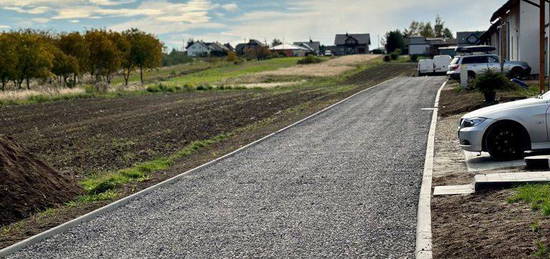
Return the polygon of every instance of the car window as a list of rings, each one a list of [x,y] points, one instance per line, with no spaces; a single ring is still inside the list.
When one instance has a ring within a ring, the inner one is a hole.
[[[498,58],[490,56],[491,57],[488,57],[489,64],[490,63],[500,63],[498,59]]]
[[[484,63],[488,63],[488,60],[486,56],[478,56],[476,57],[464,57],[463,60],[462,64],[475,64]]]

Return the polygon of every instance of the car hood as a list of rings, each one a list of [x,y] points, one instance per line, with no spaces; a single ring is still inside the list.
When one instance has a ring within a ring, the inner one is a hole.
[[[528,107],[532,105],[537,105],[548,101],[540,98],[530,98],[527,99],[509,102],[490,106],[476,110],[467,114],[462,117],[465,118],[471,118],[482,117],[492,119],[496,119],[496,117],[504,112],[517,109]]]

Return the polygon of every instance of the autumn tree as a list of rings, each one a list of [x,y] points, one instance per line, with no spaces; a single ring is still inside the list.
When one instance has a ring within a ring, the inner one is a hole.
[[[153,68],[160,66],[162,59],[162,55],[163,45],[158,38],[151,34],[146,33],[134,28],[129,30],[124,33],[128,38],[130,42],[131,48],[130,53],[132,64],[139,69],[140,73],[140,80],[143,85],[144,81],[143,76],[143,70]]]
[[[66,86],[68,85],[67,79],[71,76],[77,74],[79,70],[79,63],[77,59],[73,56],[65,54],[64,52],[56,47],[50,49],[50,53],[53,53],[53,58],[51,72],[58,77],[63,85]],[[70,85],[74,86],[74,82]]]
[[[0,79],[3,92],[4,91],[9,80],[13,80],[16,75],[16,69],[18,61],[18,56],[16,52],[16,43],[14,38],[12,34],[5,33],[0,35]]]
[[[29,30],[14,33],[16,40],[16,52],[18,57],[18,61],[16,67],[16,72],[15,81],[18,88],[21,88],[22,82],[26,81],[27,89],[30,89],[30,79],[35,78],[45,78],[49,76],[49,72],[52,66],[53,56],[50,52],[49,45],[44,36]]]
[[[77,60],[77,66],[74,70],[73,77],[73,84],[77,84],[77,77],[82,75],[88,71],[90,54],[88,42],[85,40],[84,36],[77,32],[65,34],[60,34],[56,42],[56,46],[66,55]]]
[[[109,85],[113,74],[119,70],[121,66],[121,54],[115,43],[112,40],[110,36],[111,31],[101,30],[88,30],[85,35],[85,39],[89,47],[90,54],[89,63],[89,71],[91,75],[96,77],[96,83],[102,79],[104,79]]]

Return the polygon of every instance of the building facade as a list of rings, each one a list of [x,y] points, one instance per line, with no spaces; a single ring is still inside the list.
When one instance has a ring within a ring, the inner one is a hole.
[[[492,24],[487,32],[481,36],[482,43],[496,47],[496,52],[503,60],[520,61],[528,62],[532,69],[532,74],[539,74],[540,71],[539,66],[539,8],[533,1],[509,0],[493,14],[490,20]],[[549,11],[550,4],[546,2],[546,39],[545,43],[546,53],[546,74],[549,74],[548,63],[550,61],[548,53],[548,22],[550,19]]]
[[[370,34],[367,33],[363,34],[340,34],[336,35],[335,42],[335,46],[334,50],[332,54],[339,56],[342,55],[365,54],[369,54],[369,47],[371,43]]]

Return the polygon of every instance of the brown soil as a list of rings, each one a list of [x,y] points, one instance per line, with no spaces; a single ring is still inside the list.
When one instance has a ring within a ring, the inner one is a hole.
[[[0,136],[0,198],[0,225],[8,224],[27,217],[33,213],[71,200],[81,192],[73,177],[59,173],[35,157],[11,139]]]
[[[497,190],[489,192],[466,196],[444,196],[434,197],[432,201],[433,248],[434,258],[522,258],[532,256],[537,249],[536,242],[540,241],[548,245],[550,233],[550,219],[543,217],[537,212],[533,212],[528,205],[522,203],[516,204],[510,204],[506,201],[514,192],[510,190]],[[540,227],[537,231],[532,231],[530,225],[536,221]]]
[[[478,90],[458,90],[458,83],[450,80],[448,85],[441,93],[439,116],[446,117],[469,112],[488,106],[484,101],[484,96]],[[519,96],[513,91],[497,92],[497,102],[508,102],[526,98],[526,96]]]
[[[76,171],[79,178],[94,172],[102,172],[128,167],[135,163],[171,154],[193,141],[207,139],[223,133],[238,132],[232,137],[220,143],[208,147],[181,160],[169,170],[153,173],[148,181],[126,185],[121,192],[123,197],[202,164],[288,125],[352,94],[393,77],[413,74],[415,65],[387,64],[371,68],[345,83],[356,86],[344,92],[332,90],[327,86],[261,90],[216,91],[137,96],[114,99],[99,99],[79,100],[23,106],[0,107],[0,133],[10,133],[18,141],[31,149],[33,153],[66,172]],[[0,233],[0,247],[7,246],[102,206],[108,202],[97,202],[75,207],[62,207],[52,216],[35,215],[8,227],[6,231]]]

